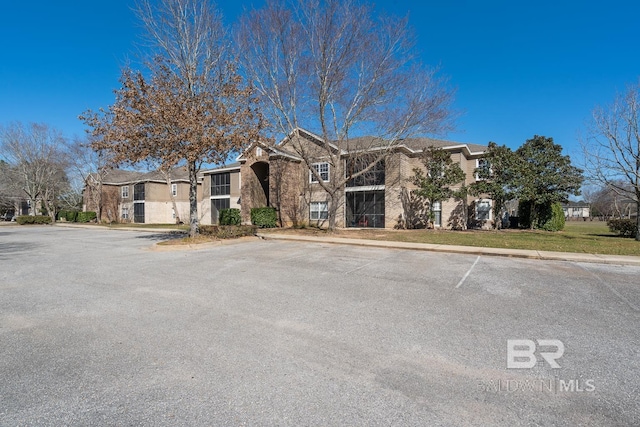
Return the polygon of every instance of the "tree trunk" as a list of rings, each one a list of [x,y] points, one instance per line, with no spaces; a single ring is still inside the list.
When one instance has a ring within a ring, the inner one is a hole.
[[[635,239],[636,241],[640,241],[640,197],[638,197],[636,203],[636,227],[637,227]]]
[[[198,226],[197,193],[197,170],[196,166],[195,161],[188,161],[189,175],[189,182],[190,186],[189,191],[190,220],[189,237],[195,237],[199,232]]]
[[[336,197],[335,192],[329,194],[328,209],[328,231],[333,232],[336,227],[336,218],[338,205],[336,201]]]
[[[530,230],[533,230],[537,219],[535,216],[536,209],[536,205],[532,200],[530,207]]]
[[[97,201],[96,205],[97,217],[98,221],[102,221],[102,190],[103,192],[102,183],[102,177],[100,177],[100,181],[98,183],[97,194],[98,195],[94,197],[94,201]]]

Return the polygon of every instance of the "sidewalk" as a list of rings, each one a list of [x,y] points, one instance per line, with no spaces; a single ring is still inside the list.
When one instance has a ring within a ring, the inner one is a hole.
[[[477,255],[498,256],[561,261],[640,266],[640,257],[632,256],[577,253],[558,252],[516,249],[509,249],[450,245],[383,241],[360,239],[332,237],[324,237],[293,235],[286,235],[274,233],[257,233],[258,237],[265,239],[298,241],[337,244],[345,244],[372,247],[429,251]]]

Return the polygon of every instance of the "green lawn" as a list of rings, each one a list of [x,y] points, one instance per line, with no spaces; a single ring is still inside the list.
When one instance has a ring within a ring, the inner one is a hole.
[[[609,231],[605,222],[595,221],[591,222],[567,222],[565,230],[558,232],[515,230],[488,231],[482,230],[457,231],[441,230],[384,230],[378,229],[356,230],[339,230],[335,232],[335,237],[363,238],[367,239],[423,243],[502,248],[584,253],[619,255],[633,255],[640,256],[640,242],[630,238],[619,237]],[[280,232],[324,235],[326,231],[314,229],[304,230],[280,230]]]

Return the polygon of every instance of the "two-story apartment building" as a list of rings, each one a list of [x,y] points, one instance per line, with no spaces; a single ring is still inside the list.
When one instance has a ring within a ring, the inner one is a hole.
[[[115,169],[108,172],[99,187],[95,186],[86,186],[84,194],[84,210],[98,211],[97,203],[101,204],[101,221],[114,222],[154,223],[165,223],[188,222],[189,212],[189,187],[188,172],[185,167],[179,167],[171,170],[168,176],[158,171],[148,172],[139,172]],[[93,197],[96,190],[101,192],[100,197]],[[199,184],[198,194],[202,192]]]
[[[474,144],[462,144],[427,138],[417,138],[401,140],[392,145],[378,145],[366,138],[349,141],[367,147],[362,150],[344,150],[335,143],[325,143],[320,137],[302,129],[296,129],[293,133],[275,146],[256,143],[240,156],[241,196],[241,207],[243,220],[248,223],[251,207],[272,206],[277,209],[282,225],[306,223],[322,226],[326,225],[330,203],[336,203],[336,227],[365,227],[392,228],[405,225],[409,221],[415,224],[416,218],[424,217],[424,205],[420,206],[410,192],[414,189],[413,178],[415,168],[424,169],[422,158],[423,152],[429,147],[438,147],[449,153],[453,161],[458,163],[466,176],[464,183],[468,185],[477,179],[475,171],[487,147]],[[436,227],[459,228],[468,226],[489,227],[493,220],[491,212],[491,201],[487,199],[468,197],[467,200],[449,200],[434,204],[435,218],[433,222]],[[333,198],[329,197],[318,180],[329,182],[332,174],[337,174],[344,183]],[[366,174],[349,178],[368,166],[367,159],[378,159]],[[332,156],[327,155],[327,149],[335,150]],[[377,155],[383,150],[385,155]]]
[[[487,147],[426,138],[402,139],[391,145],[378,145],[370,138],[356,138],[349,142],[362,145],[363,150],[345,150],[333,142],[325,143],[320,137],[303,129],[297,129],[275,146],[256,142],[239,156],[237,163],[201,172],[198,193],[198,213],[201,224],[218,224],[219,210],[227,208],[241,209],[243,223],[250,223],[250,212],[253,207],[273,206],[277,211],[280,224],[284,226],[303,224],[326,226],[331,203],[335,203],[336,227],[366,227],[383,228],[432,226],[447,228],[490,227],[492,223],[491,200],[480,198],[468,197],[464,200],[448,200],[433,204],[434,217],[432,223],[427,220],[425,204],[412,196],[414,169],[423,169],[422,156],[427,147],[436,147],[446,151],[465,173],[464,184],[468,185],[476,181],[475,171]],[[189,212],[187,171],[183,168],[177,168],[172,172],[170,189],[164,176],[157,172],[143,174],[127,171],[112,171],[104,181],[102,219],[146,223],[172,223],[176,221],[175,202],[180,220],[187,222]],[[322,184],[337,177],[338,187],[332,199]],[[366,174],[357,174],[368,167]],[[334,150],[329,157],[327,149]]]

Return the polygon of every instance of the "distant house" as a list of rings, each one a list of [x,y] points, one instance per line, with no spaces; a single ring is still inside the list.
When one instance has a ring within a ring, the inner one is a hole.
[[[563,204],[562,206],[566,220],[585,220],[590,217],[590,207],[588,203],[581,201],[576,202],[572,201]]]
[[[114,222],[156,223],[176,223],[178,219],[182,222],[188,222],[189,214],[189,187],[188,170],[184,167],[179,167],[171,170],[168,178],[158,171],[148,173],[115,169],[108,172],[102,180],[101,186],[85,186],[83,197],[83,211],[98,211],[97,200],[101,203],[101,221]],[[101,191],[100,197],[94,197],[93,191]],[[198,185],[198,198],[201,199],[201,185]]]

